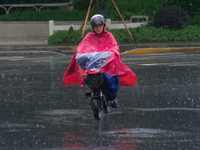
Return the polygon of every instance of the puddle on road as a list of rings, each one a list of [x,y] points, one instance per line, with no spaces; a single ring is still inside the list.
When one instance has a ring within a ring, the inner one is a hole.
[[[62,109],[64,110],[57,110],[43,111],[39,111],[35,113],[38,114],[52,116],[66,116],[77,115],[81,115],[89,113],[89,111],[83,110],[67,109],[69,110],[64,109],[66,110]]]
[[[182,137],[190,134],[191,133],[184,132],[172,131],[168,130],[156,129],[140,128],[137,128],[133,129],[124,129],[112,131],[108,133],[109,135],[114,136],[120,137],[135,138],[163,138],[178,137]]]
[[[137,111],[141,111],[146,112],[147,111],[151,112],[160,111],[187,111],[196,112],[200,112],[200,108],[182,108],[170,107],[172,108],[168,107],[170,108],[125,108],[127,109]]]
[[[137,65],[146,66],[196,66],[196,64],[192,63],[194,64],[190,63],[182,63],[178,62],[180,63],[158,63],[144,64],[139,64]]]

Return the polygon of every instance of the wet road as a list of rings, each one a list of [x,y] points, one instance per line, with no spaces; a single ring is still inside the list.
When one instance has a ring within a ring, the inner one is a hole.
[[[72,54],[43,57],[43,55],[35,56],[0,56],[0,131],[0,149],[4,150],[9,149],[25,150],[34,149],[53,150],[76,149],[87,149],[130,150],[196,150],[200,149],[200,107],[200,54],[170,53],[167,54],[135,55],[123,55],[123,62],[127,64],[136,74],[138,78],[138,82],[136,87],[120,87],[117,97],[120,105],[119,109],[109,109],[108,115],[104,116],[101,121],[95,121],[89,105],[89,98],[84,97],[88,89],[73,85],[67,88],[62,82],[62,77],[65,70],[69,64]]]

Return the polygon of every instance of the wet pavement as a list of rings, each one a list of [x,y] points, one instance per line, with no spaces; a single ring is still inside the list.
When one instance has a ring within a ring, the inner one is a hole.
[[[30,40],[29,43],[30,41],[29,45],[24,44],[20,41],[12,43],[12,40],[10,44],[11,45],[5,45],[7,44],[0,41],[0,56],[2,52],[6,52],[8,53],[14,51],[28,52],[37,51],[48,51],[65,54],[73,54],[75,53],[77,48],[77,43],[75,46],[74,44],[68,45],[46,45],[42,43],[42,45],[40,41],[37,41],[39,42],[33,41],[32,44]],[[177,51],[176,48],[188,48],[192,49],[191,53],[192,52],[195,50],[197,51],[195,52],[200,52],[200,43],[198,42],[175,42],[165,43],[167,42],[161,43],[157,43],[153,42],[155,43],[137,43],[121,44],[119,45],[120,49],[120,52],[123,53],[128,51],[141,50],[143,51],[146,50],[143,54],[147,53],[149,48],[150,50],[151,48],[151,53],[154,52],[152,53],[160,52],[156,50],[158,49],[161,49],[170,48],[173,50],[170,52]],[[138,53],[133,53],[136,54]],[[153,48],[153,52],[152,50]]]
[[[200,149],[200,91],[200,53],[185,53],[181,52],[177,53],[150,54],[142,55],[123,55],[123,62],[129,66],[136,74],[138,78],[138,82],[136,87],[125,87],[121,86],[118,92],[117,98],[121,107],[117,109],[109,109],[109,113],[99,121],[95,121],[89,105],[89,98],[85,97],[88,87],[82,88],[77,85],[66,87],[62,82],[63,73],[70,63],[73,54],[62,55],[63,53],[53,51],[49,51],[48,55],[43,55],[43,52],[26,55],[24,53],[9,55],[1,53],[0,60],[0,89],[0,149],[4,150],[9,149],[16,149],[23,150],[34,149],[53,150],[76,149],[94,149],[123,150],[127,149],[140,150],[170,150],[187,150],[196,150]]]

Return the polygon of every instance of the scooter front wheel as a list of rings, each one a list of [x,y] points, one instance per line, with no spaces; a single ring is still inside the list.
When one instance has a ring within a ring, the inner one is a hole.
[[[93,107],[94,117],[96,120],[100,120],[100,110],[99,103],[98,99],[93,99],[92,104],[93,102]]]
[[[108,103],[106,99],[104,100],[103,101],[103,110],[104,114],[107,114],[108,110]]]

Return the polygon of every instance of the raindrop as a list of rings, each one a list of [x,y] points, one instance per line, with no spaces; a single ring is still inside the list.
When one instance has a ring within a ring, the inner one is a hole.
[[[3,74],[1,74],[1,78],[4,79],[5,77],[5,75]]]

